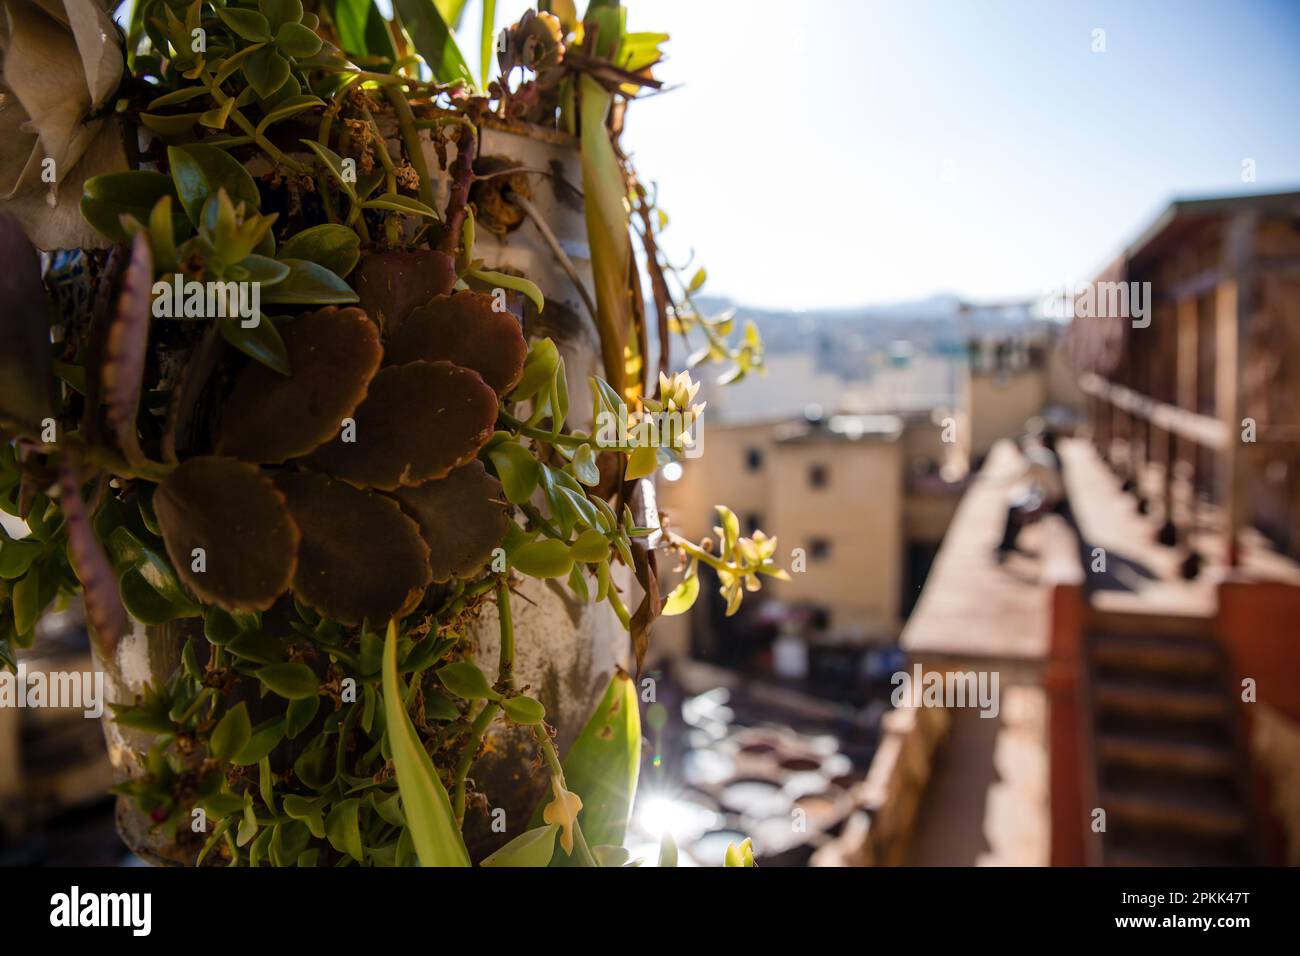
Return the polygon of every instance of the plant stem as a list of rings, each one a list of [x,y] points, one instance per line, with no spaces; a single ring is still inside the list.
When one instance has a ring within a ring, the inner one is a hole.
[[[496,586],[499,622],[500,640],[498,682],[510,689],[514,689],[514,673],[515,641],[511,608],[511,595],[507,573],[500,576]]]
[[[419,194],[421,202],[433,209],[434,199],[431,178],[415,125],[414,117],[406,97],[393,85],[384,86],[384,92],[392,105],[399,125],[409,161],[419,177]]]
[[[469,738],[459,756],[455,777],[454,798],[454,811],[458,825],[463,825],[466,800],[466,784],[468,773],[483,737],[500,708],[500,704],[494,700],[488,700],[472,724]],[[514,684],[513,675],[515,644],[510,598],[508,573],[500,576],[496,582],[500,640],[499,661],[497,682],[513,690]]]
[[[463,826],[466,802],[466,784],[468,772],[486,731],[500,709],[500,705],[495,701],[488,700],[477,716],[471,727],[469,738],[460,754],[456,770],[454,793],[454,811],[458,826]]]
[[[569,447],[577,447],[590,442],[590,438],[579,433],[570,434],[562,433],[555,435],[548,431],[532,426],[501,410],[498,418],[511,430],[528,437],[552,445],[563,445]]]

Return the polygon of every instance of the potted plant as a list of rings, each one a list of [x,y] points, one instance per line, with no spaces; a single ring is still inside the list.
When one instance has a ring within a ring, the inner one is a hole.
[[[656,245],[664,220],[618,144],[626,104],[654,80],[663,35],[626,33],[621,5],[594,0],[580,20],[571,3],[546,3],[497,35],[486,3],[483,61],[495,50],[500,77],[477,85],[433,0],[396,0],[389,20],[372,3],[286,0],[141,0],[121,36],[96,0],[69,0],[64,18],[36,9],[12,19],[3,72],[9,99],[38,131],[27,166],[52,158],[53,179],[18,178],[0,215],[6,272],[0,280],[0,508],[27,521],[28,535],[0,538],[0,662],[10,666],[46,610],[80,594],[113,704],[105,732],[119,781],[119,827],[131,848],[153,862],[247,865],[617,865],[640,760],[638,671],[655,617],[691,606],[700,561],[717,569],[731,610],[762,575],[780,576],[773,539],[740,537],[735,517],[722,507],[716,542],[690,542],[658,524],[651,482],[656,469],[688,449],[700,411],[689,374],[667,375],[668,336],[674,331],[700,344],[691,361],[731,360],[733,378],[762,367],[761,345],[751,327],[732,345],[728,317],[708,318],[690,301],[704,274],[682,282]],[[70,102],[98,146],[59,145],[41,132],[51,93],[12,75],[20,34],[98,78]],[[63,209],[72,182],[82,222],[41,227],[34,196]],[[677,554],[686,577],[664,602],[655,553]],[[653,307],[646,309],[633,237],[639,239]],[[727,862],[753,861],[739,846]]]

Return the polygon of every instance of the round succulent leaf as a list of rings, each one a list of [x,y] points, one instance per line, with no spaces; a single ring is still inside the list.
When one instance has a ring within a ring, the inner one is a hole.
[[[355,286],[362,306],[370,317],[378,323],[386,336],[394,334],[414,308],[452,290],[456,281],[455,263],[451,256],[431,250],[390,251],[364,255],[354,273]]]
[[[398,489],[393,494],[406,513],[415,519],[430,550],[430,561],[434,582],[445,582],[454,577],[470,577],[482,568],[506,534],[509,520],[500,482],[488,474],[482,463],[475,460],[450,472],[445,478],[430,481],[418,486]]]
[[[447,362],[416,362],[381,369],[370,382],[368,395],[356,410],[353,434],[342,434],[316,450],[311,459],[324,471],[355,484],[386,490],[415,485],[446,476],[451,470],[474,459],[479,449],[492,437],[498,409],[497,396],[476,372]]]
[[[412,310],[400,327],[390,335],[386,345],[384,361],[388,366],[419,360],[446,360],[474,370],[499,394],[506,394],[519,382],[528,350],[518,319],[509,311],[495,311],[493,295],[466,291],[438,297]]]
[[[200,600],[231,610],[266,610],[287,589],[293,577],[299,540],[299,530],[284,508],[284,498],[255,466],[226,457],[205,456],[190,459],[177,466],[160,484],[153,498],[153,505],[173,567],[180,578]]]
[[[285,496],[289,510],[302,532],[297,571],[292,586],[296,597],[326,617],[346,626],[355,626],[366,620],[376,623],[405,615],[415,608],[431,580],[428,548],[420,535],[417,523],[403,514],[395,501],[319,474],[285,472],[277,476],[276,484]]]
[[[218,450],[223,454],[260,463],[278,463],[308,454],[337,434],[344,420],[351,417],[366,394],[367,386],[379,366],[382,352],[376,328],[359,309],[330,307],[306,314],[284,323],[279,329],[292,374],[284,376],[260,363],[249,363],[222,408]]]

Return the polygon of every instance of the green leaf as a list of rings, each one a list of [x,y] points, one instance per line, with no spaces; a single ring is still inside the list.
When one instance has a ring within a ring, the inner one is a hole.
[[[354,57],[374,56],[396,62],[397,56],[392,37],[387,28],[387,22],[372,0],[335,0],[333,11],[342,49]]]
[[[267,20],[271,31],[276,31],[285,24],[298,24],[303,18],[303,6],[300,0],[258,0],[258,7]]]
[[[329,147],[310,139],[302,139],[301,142],[314,152],[334,178],[344,192],[354,201],[357,197],[354,180],[345,177],[342,158]]]
[[[247,743],[236,752],[231,761],[234,765],[245,766],[256,764],[269,755],[285,736],[285,718],[272,718],[253,731]]]
[[[693,293],[703,287],[707,279],[707,271],[702,267],[696,270],[689,283],[688,292]]]
[[[325,106],[324,101],[318,97],[304,94],[289,97],[279,102],[269,110],[258,124],[256,130],[259,134],[263,133],[271,124],[282,121],[306,110]]]
[[[32,563],[43,552],[43,546],[37,541],[11,539],[7,537],[0,537],[0,579],[11,580],[19,578],[26,574]]]
[[[523,725],[539,725],[545,718],[545,708],[540,702],[533,698],[525,696],[503,699],[500,706],[510,720]]]
[[[357,302],[359,297],[340,277],[330,270],[311,261],[281,257],[280,262],[289,266],[289,274],[280,282],[262,292],[261,298],[263,303],[284,304],[347,304]]]
[[[320,839],[324,839],[326,834],[320,807],[316,801],[296,794],[290,794],[283,797],[282,806],[285,814],[294,819],[299,820],[307,825],[313,837]]]
[[[437,219],[438,215],[436,211],[430,207],[413,198],[394,193],[395,194],[382,194],[374,198],[360,203],[363,209],[381,209],[385,210]]]
[[[168,147],[168,160],[175,189],[187,216],[197,226],[201,220],[202,210],[209,197],[224,187],[233,204],[244,200],[248,211],[256,210],[261,202],[255,182],[241,164],[226,152],[216,147],[195,144],[195,145]]]
[[[337,852],[348,854],[358,861],[364,860],[364,849],[362,844],[359,826],[359,812],[361,800],[354,798],[350,798],[341,801],[334,806],[325,822],[325,832],[328,840]]]
[[[641,446],[634,449],[628,457],[625,474],[626,480],[630,481],[651,475],[658,469],[658,450],[650,446]]]
[[[247,80],[259,97],[266,98],[271,96],[279,90],[289,78],[290,72],[289,61],[274,48],[269,46],[258,51],[244,60],[242,69]]]
[[[610,543],[607,537],[600,531],[594,528],[589,528],[580,534],[571,547],[571,552],[575,560],[588,563],[592,563],[603,560],[608,556]]]
[[[170,178],[161,173],[141,170],[100,175],[87,180],[81,202],[82,217],[99,232],[112,240],[125,240],[126,234],[121,223],[121,216],[128,215],[142,222],[148,221],[152,210],[163,197],[173,195],[173,186]]]
[[[585,217],[597,306],[597,322],[606,377],[617,392],[622,393],[625,379],[624,331],[631,326],[627,293],[631,256],[625,182],[606,128],[606,118],[612,104],[612,95],[590,76],[582,75],[579,79],[581,122],[581,156]],[[602,29],[601,42],[606,40]]]
[[[488,270],[478,270],[469,272],[469,276],[494,287],[508,288],[523,294],[533,302],[539,313],[543,311],[545,303],[543,296],[538,286],[525,278]]]
[[[671,831],[665,830],[662,835],[658,860],[658,867],[678,867],[678,848]]]
[[[40,592],[40,565],[34,565],[23,578],[14,585],[11,595],[15,632],[20,635],[25,635],[34,628],[41,609]]]
[[[416,49],[423,58],[438,82],[450,83],[460,80],[472,88],[474,84],[473,76],[456,43],[448,24],[432,0],[394,0],[393,7],[399,14]]]
[[[219,759],[229,759],[245,747],[251,736],[251,725],[245,702],[240,702],[223,716],[211,733],[209,748],[213,756]]]
[[[255,11],[229,6],[217,6],[216,12],[223,22],[235,33],[244,39],[256,42],[271,40],[270,26],[265,16]]]
[[[553,823],[528,830],[482,860],[479,866],[486,867],[547,867],[553,855],[558,826]]]
[[[288,259],[297,259],[309,261],[328,269],[341,278],[347,277],[359,260],[360,238],[354,230],[340,224],[327,223],[308,228],[290,237],[280,248],[280,257]]]
[[[547,538],[521,546],[510,555],[510,565],[523,574],[539,578],[563,578],[569,574],[573,566],[573,557],[567,544],[557,539]]]
[[[668,596],[660,612],[660,616],[674,616],[684,613],[692,607],[698,597],[700,589],[700,582],[696,567],[693,562],[686,576],[673,590]]]
[[[220,333],[226,342],[255,360],[281,374],[287,376],[292,372],[287,349],[275,325],[262,315],[257,324],[251,327],[245,327],[243,322],[237,318],[219,320]]]
[[[630,676],[620,672],[615,674],[594,713],[562,761],[566,788],[582,798],[583,806],[578,817],[584,836],[590,845],[621,846],[636,789],[640,760],[641,730],[636,685]],[[576,866],[577,860],[556,852],[551,865]],[[543,822],[542,811],[550,799],[549,793],[534,811],[532,826]]]
[[[521,504],[529,500],[538,483],[540,472],[540,465],[531,452],[515,441],[506,441],[490,449],[488,455],[497,473],[507,500],[513,504]]]
[[[460,661],[445,665],[435,673],[446,689],[460,698],[469,700],[480,699],[498,700],[501,696],[492,689],[486,677],[476,665],[468,661]]]
[[[300,23],[294,22],[283,24],[277,31],[275,37],[275,44],[284,53],[296,58],[308,58],[321,51],[322,45],[322,40],[315,32]]]
[[[395,623],[390,621],[385,643],[383,673],[383,695],[386,735],[391,752],[404,811],[418,858],[423,866],[470,866],[469,855],[455,820],[450,801],[428,754],[416,733],[405,707],[397,671],[397,633]]]
[[[600,476],[595,454],[590,444],[582,444],[576,451],[571,463],[575,477],[583,484],[589,487],[595,487],[599,482]]]
[[[511,400],[517,402],[531,398],[550,385],[559,364],[559,356],[558,349],[549,337],[531,343],[519,383],[511,394]]]
[[[306,664],[285,662],[264,666],[255,672],[255,676],[269,689],[280,696],[290,700],[304,699],[317,695],[320,683],[315,673]]]

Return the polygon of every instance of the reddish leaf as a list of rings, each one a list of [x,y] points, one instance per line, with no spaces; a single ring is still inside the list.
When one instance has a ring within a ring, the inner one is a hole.
[[[311,459],[325,471],[355,484],[387,490],[421,484],[430,479],[444,477],[450,470],[471,460],[492,435],[498,409],[497,396],[476,372],[445,362],[418,362],[381,369],[371,382],[366,400],[356,409],[354,435],[343,434],[317,450]]]
[[[178,465],[158,487],[152,502],[173,567],[180,578],[202,600],[229,610],[266,610],[287,589],[293,577],[300,535],[297,527],[284,508],[284,500],[271,481],[254,466],[230,458],[196,457]]]
[[[482,463],[476,460],[452,471],[446,478],[427,482],[417,487],[399,489],[393,494],[405,511],[414,518],[429,549],[433,580],[442,583],[453,577],[468,577],[480,570],[503,539],[510,523],[500,483],[487,473]]]
[[[104,657],[111,660],[115,647],[130,625],[119,592],[113,568],[94,533],[88,510],[82,496],[77,471],[77,462],[66,454],[60,459],[59,478],[61,491],[60,506],[66,525],[71,562],[83,588],[85,605],[92,636]]]
[[[108,332],[102,378],[107,415],[127,460],[135,465],[145,459],[140,447],[136,424],[148,344],[152,299],[153,271],[152,253],[148,236],[140,231],[135,238],[129,263],[125,271],[114,318]]]
[[[293,373],[286,377],[259,363],[249,363],[223,407],[218,451],[244,460],[263,463],[276,463],[308,454],[338,433],[344,419],[351,417],[366,394],[367,385],[378,368],[382,352],[376,327],[360,309],[330,307],[300,316],[280,328]]]
[[[385,336],[395,333],[412,309],[452,290],[456,280],[454,261],[450,255],[430,250],[391,251],[368,254],[362,258],[353,275],[361,306],[372,319],[378,323]]]
[[[330,619],[351,627],[367,620],[374,624],[407,614],[417,606],[431,579],[428,548],[420,536],[417,523],[405,515],[393,500],[318,474],[285,472],[276,477],[276,485],[284,494],[290,511],[302,532],[298,566],[293,582],[294,595]]]
[[[508,393],[519,381],[528,349],[518,319],[509,311],[494,311],[494,296],[485,293],[459,292],[449,296],[441,296],[413,310],[399,329],[390,336],[385,349],[384,361],[385,365],[398,365],[418,360],[446,360],[478,372],[487,384],[499,394]]]

